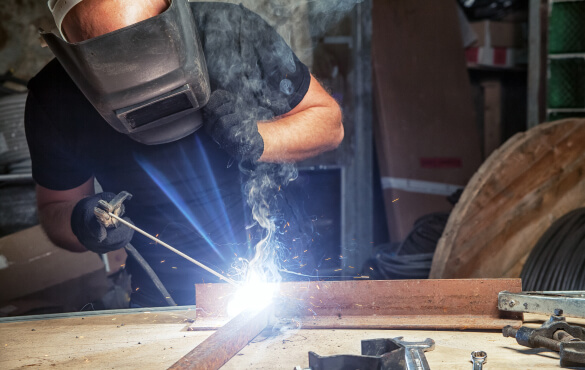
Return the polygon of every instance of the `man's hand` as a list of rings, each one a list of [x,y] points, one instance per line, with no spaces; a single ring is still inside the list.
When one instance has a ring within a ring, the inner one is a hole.
[[[203,109],[203,115],[206,132],[227,152],[233,157],[239,160],[243,160],[255,162],[262,156],[264,149],[263,137],[259,134],[256,119],[254,116],[236,108],[236,97],[228,91],[222,90],[217,90],[211,95],[207,104]]]
[[[105,253],[122,248],[131,241],[134,231],[125,225],[120,225],[116,227],[106,228],[96,217],[94,210],[100,200],[110,202],[116,195],[112,193],[104,192],[80,200],[74,207],[71,217],[71,227],[74,234],[87,249],[97,253]],[[123,217],[124,220],[131,222],[129,218]],[[120,216],[124,215],[122,210]]]

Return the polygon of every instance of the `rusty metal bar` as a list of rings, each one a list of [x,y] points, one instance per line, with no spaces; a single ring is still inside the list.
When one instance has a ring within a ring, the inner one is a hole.
[[[267,307],[259,310],[249,310],[243,312],[218,329],[217,331],[169,368],[174,370],[191,369],[211,370],[218,369],[227,362],[263,330],[268,325],[269,321],[273,314],[273,305]]]
[[[521,327],[523,315],[519,313],[505,312],[498,310],[498,295],[499,291],[521,292],[521,279],[449,279],[447,280],[413,280],[289,282],[281,283],[279,295],[275,300],[275,317],[280,318],[300,318],[299,326],[306,328],[338,328],[355,329],[360,328],[383,329],[500,329],[507,325]],[[227,317],[225,310],[231,296],[235,290],[227,284],[197,284],[196,289],[196,299],[198,310],[198,320],[192,329],[196,331],[198,326],[209,328],[211,324],[205,324]]]

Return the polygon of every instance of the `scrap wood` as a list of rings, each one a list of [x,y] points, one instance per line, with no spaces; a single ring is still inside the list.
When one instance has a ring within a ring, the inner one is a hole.
[[[207,370],[218,369],[228,361],[253,339],[267,326],[269,321],[273,314],[273,307],[270,305],[262,309],[252,309],[243,312],[218,329],[217,331],[169,368],[174,370],[189,369],[196,369]]]
[[[300,320],[297,324],[303,328],[326,329],[331,328],[356,329],[360,328],[379,329],[500,329],[507,325],[520,328],[523,314],[498,311],[498,292],[505,290],[513,292],[521,292],[521,279],[454,279],[452,280],[397,280],[375,281],[335,281],[291,282],[281,283],[279,293],[275,300],[275,315],[277,319],[291,319]],[[208,330],[227,316],[226,307],[234,290],[228,284],[197,284],[196,288],[197,318],[190,330]]]

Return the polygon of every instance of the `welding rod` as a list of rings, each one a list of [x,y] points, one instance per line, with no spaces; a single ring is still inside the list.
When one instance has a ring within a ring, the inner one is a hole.
[[[223,280],[235,286],[239,285],[233,280],[220,274],[217,272],[189,256],[174,248],[166,243],[151,235],[139,228],[116,215],[108,211],[108,215],[114,218],[119,221],[125,225],[147,237],[186,259],[207,271],[213,274]]]

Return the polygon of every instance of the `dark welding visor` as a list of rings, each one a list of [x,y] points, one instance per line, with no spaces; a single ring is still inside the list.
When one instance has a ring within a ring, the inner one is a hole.
[[[77,43],[69,43],[53,33],[41,31],[42,36],[59,61],[82,92],[106,121],[115,129],[144,144],[160,144],[177,140],[196,131],[203,124],[199,110],[206,104],[210,94],[210,90],[206,64],[190,7],[187,0],[172,0],[168,9],[159,15],[104,35]]]

